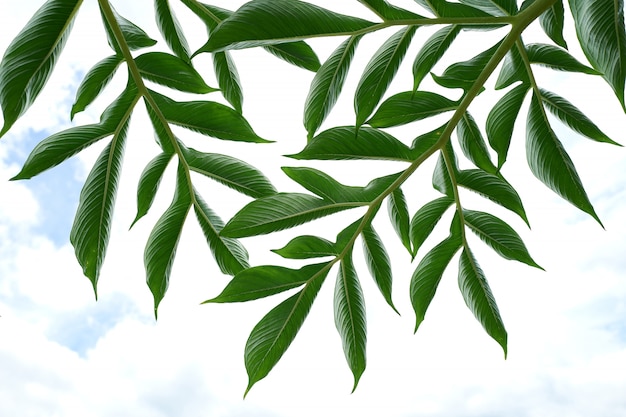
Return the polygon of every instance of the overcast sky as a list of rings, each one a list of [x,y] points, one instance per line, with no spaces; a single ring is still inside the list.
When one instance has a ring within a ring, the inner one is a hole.
[[[109,54],[94,1],[87,1],[50,83],[37,102],[0,143],[0,415],[84,417],[311,416],[326,415],[412,417],[626,416],[626,221],[626,152],[621,148],[592,143],[563,128],[557,129],[574,161],[606,230],[546,189],[528,172],[523,155],[523,123],[519,126],[512,146],[513,158],[503,174],[519,189],[533,229],[529,232],[519,220],[509,218],[545,272],[503,260],[474,242],[475,250],[494,292],[509,334],[509,358],[504,360],[500,347],[487,336],[465,306],[457,288],[455,268],[449,269],[418,333],[413,335],[414,322],[407,287],[415,266],[386,225],[384,212],[377,221],[393,258],[395,278],[394,299],[402,317],[387,307],[366,273],[362,274],[368,317],[368,367],[355,394],[350,394],[352,378],[343,356],[332,313],[332,276],[323,290],[302,330],[277,367],[242,400],[247,381],[242,352],[251,328],[281,297],[234,305],[198,305],[219,293],[228,280],[215,266],[198,227],[189,220],[181,242],[169,290],[155,324],[152,314],[152,298],[145,284],[142,256],[147,234],[171,199],[172,181],[165,181],[152,212],[131,230],[137,178],[147,162],[158,152],[142,107],[134,114],[108,255],[101,276],[98,302],[75,260],[68,237],[81,186],[101,145],[28,182],[9,182],[35,144],[48,135],[69,126],[69,113],[80,78],[93,64]],[[234,144],[187,134],[183,136],[192,146],[222,153],[231,152],[266,171],[279,190],[300,190],[281,175],[280,166],[302,164],[279,156],[299,151],[307,137],[301,123],[302,106],[312,75],[256,50],[235,52],[245,92],[244,112],[259,135],[278,142],[271,145]],[[622,144],[625,118],[609,88],[594,78],[539,72],[542,86],[560,93],[584,110],[610,136]],[[347,90],[325,127],[354,123],[350,94],[368,57],[392,31],[365,38],[358,51]],[[0,52],[7,46],[42,1],[3,0],[0,6]],[[253,266],[281,261],[267,249],[282,247],[293,234],[280,232],[274,236],[246,239]],[[211,206],[226,219],[247,200],[226,189],[202,181],[203,193]],[[357,162],[348,169],[335,163],[322,165],[347,184],[364,186],[374,172],[391,172],[399,166],[370,167]],[[149,1],[113,2],[119,11],[159,40]],[[436,193],[428,189],[433,164],[426,164],[407,192],[413,211]],[[94,122],[125,81],[122,71],[100,100],[73,121],[77,124]],[[343,214],[303,228],[307,233],[321,233],[330,238],[355,215]],[[410,61],[430,31],[420,29],[393,92],[410,89]],[[205,31],[181,9],[180,16],[194,48],[204,43]],[[318,1],[327,8],[374,19],[358,2]],[[194,61],[212,86],[216,85],[206,55]],[[314,41],[323,59],[341,40]],[[469,41],[454,48],[459,59],[470,58],[469,47],[483,44]],[[477,119],[484,120],[486,113],[482,97],[472,109]],[[213,4],[232,9],[243,2],[222,0]],[[399,129],[397,135],[410,144],[411,130]]]

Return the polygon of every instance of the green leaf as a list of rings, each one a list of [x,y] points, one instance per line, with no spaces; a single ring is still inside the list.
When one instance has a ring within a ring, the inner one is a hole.
[[[445,70],[441,76],[432,75],[435,82],[444,87],[449,88],[460,88],[466,91],[472,86],[480,74],[499,46],[501,42],[498,42],[490,48],[482,52],[469,60],[452,64]]]
[[[495,251],[505,259],[516,260],[536,268],[543,269],[533,260],[519,235],[506,223],[497,217],[487,213],[469,210],[464,210],[463,212],[465,223],[470,229]]]
[[[238,113],[242,113],[243,95],[241,84],[237,70],[229,52],[227,50],[222,52],[217,52],[213,54],[213,60],[214,68],[220,89],[225,98],[234,108]]]
[[[302,41],[283,43],[279,45],[267,46],[264,49],[279,58],[291,64],[310,71],[315,72],[319,69],[321,65],[317,56],[313,49],[305,42]]]
[[[235,239],[228,238],[220,236],[220,232],[223,228],[224,224],[220,217],[215,214],[208,206],[194,188],[194,209],[196,216],[215,259],[221,271],[225,274],[234,275],[244,270],[249,267],[248,258],[248,253],[241,243]]]
[[[227,155],[200,152],[192,148],[181,148],[185,159],[191,170],[223,184],[246,195],[256,198],[271,195],[277,193],[274,187],[262,172],[243,161]]]
[[[79,0],[49,0],[40,7],[26,25],[8,46],[0,63],[0,104],[3,114],[4,124],[0,132],[0,138],[5,134],[33,103],[47,82],[56,62],[62,51],[70,32],[75,16],[83,1]]]
[[[244,358],[249,380],[246,395],[254,384],[265,377],[280,359],[291,343],[305,320],[327,274],[318,274],[315,279],[310,280],[301,291],[281,303],[264,316],[253,329],[246,343]]]
[[[469,112],[466,112],[457,125],[457,134],[461,148],[465,156],[479,168],[489,173],[494,174],[497,172],[497,168],[492,163],[486,143],[476,122]]]
[[[303,235],[293,239],[281,249],[271,250],[275,253],[287,259],[305,259],[330,256],[336,256],[339,252],[334,243],[320,237],[308,235]]]
[[[190,57],[191,55],[189,46],[182,30],[182,28],[174,12],[171,8],[168,0],[155,0],[155,7],[156,21],[160,32],[168,45],[174,54],[187,63],[191,62]]]
[[[120,15],[113,7],[112,5],[109,5],[121,30],[127,45],[130,50],[137,50],[155,45],[157,41],[151,38],[140,28],[136,25]],[[100,8],[106,32],[109,45],[118,55],[122,55],[121,51],[112,29],[101,8]]]
[[[186,6],[199,18],[205,23],[209,32],[210,33],[215,30],[219,23],[232,15],[232,11],[215,6],[199,2],[195,0],[180,0]]]
[[[444,214],[454,202],[454,198],[445,196],[429,202],[422,206],[415,214],[411,220],[410,225],[410,236],[413,247],[413,256],[415,256],[422,245],[430,235],[436,225],[440,220]]]
[[[479,9],[466,4],[449,2],[444,0],[415,0],[420,4],[434,13],[437,17],[453,18],[476,17],[489,17],[490,15]]]
[[[484,274],[473,255],[468,248],[465,248],[460,256],[458,280],[460,289],[467,306],[469,308],[488,334],[502,347],[506,358],[507,352],[507,333],[505,329],[495,300]]]
[[[583,64],[578,61],[564,49],[548,44],[531,44],[526,45],[528,56],[530,62],[543,65],[553,69],[565,71],[584,73],[594,75],[600,74],[595,70]]]
[[[333,107],[342,89],[356,48],[360,40],[361,36],[351,36],[338,47],[325,62],[317,72],[312,81],[309,92],[304,105],[304,125],[308,133],[308,139],[310,140],[321,125]]]
[[[501,169],[506,160],[514,128],[515,123],[525,97],[529,89],[529,84],[521,84],[506,93],[495,105],[489,113],[486,123],[486,131],[488,140],[491,148],[495,150],[498,155],[498,170]]]
[[[401,241],[409,253],[413,253],[410,237],[409,214],[406,199],[401,188],[396,188],[388,197],[387,201],[388,203],[388,210],[391,222],[395,230]]]
[[[526,141],[526,153],[529,166],[534,175],[549,188],[581,210],[589,214],[601,224],[601,223],[591,204],[573,163],[563,146],[552,129],[544,109],[538,98],[534,94],[531,101],[527,122]]]
[[[379,236],[370,223],[362,230],[363,244],[363,251],[370,272],[381,293],[388,304],[395,312],[399,314],[392,301],[392,273],[390,260],[383,243]]]
[[[357,86],[354,101],[354,105],[356,116],[356,124],[359,128],[372,113],[380,101],[395,76],[402,61],[407,51],[411,41],[417,29],[417,26],[408,26],[395,33],[376,51],[366,66]]]
[[[244,302],[258,299],[281,293],[285,291],[305,285],[308,282],[325,277],[328,273],[330,269],[330,263],[315,264],[307,265],[297,270],[284,267],[271,265],[265,266],[257,266],[243,270],[236,274],[224,289],[218,296],[208,300],[203,303],[221,303]]]
[[[416,317],[416,321],[414,332],[416,332],[423,321],[427,310],[435,294],[440,281],[446,268],[457,251],[460,249],[462,241],[460,234],[453,233],[434,247],[422,258],[412,276],[410,283],[410,298]]]
[[[77,90],[76,98],[71,110],[70,118],[73,119],[74,115],[82,111],[95,100],[100,93],[109,83],[115,74],[117,69],[122,61],[121,55],[113,55],[102,60],[92,67],[85,76]]]
[[[457,25],[449,25],[440,29],[435,33],[425,42],[414,60],[412,69],[413,73],[414,81],[413,91],[415,92],[427,74],[429,74],[435,65],[445,53],[459,33],[461,28]]]
[[[551,7],[550,7],[543,13],[539,17],[540,24],[545,33],[558,45],[567,49],[567,45],[563,36],[564,22],[564,11],[563,0],[556,0]]]
[[[226,49],[236,49],[275,44],[322,35],[330,36],[347,35],[374,25],[374,23],[358,18],[339,14],[305,2],[290,0],[255,0],[245,4],[236,11],[227,19],[220,23],[207,42],[198,52],[203,51],[213,52]]]
[[[517,82],[521,82],[525,84],[530,83],[527,70],[525,66],[518,47],[527,47],[519,42],[517,46],[510,49],[505,58],[502,67],[495,84],[495,90],[503,89]]]
[[[487,13],[494,16],[502,16],[513,15],[517,14],[517,4],[516,0],[460,0],[461,3],[471,6],[478,9],[482,10]]]
[[[191,196],[184,170],[179,163],[175,193],[172,203],[158,220],[149,236],[144,253],[144,263],[146,271],[146,278],[148,286],[154,297],[154,310],[156,319],[158,307],[165,295],[168,288],[171,270],[184,223],[191,206]]]
[[[422,16],[416,14],[404,9],[391,5],[385,0],[357,0],[363,4],[379,16],[385,20],[394,20],[411,19],[422,18]]]
[[[506,208],[517,214],[528,224],[528,220],[520,197],[515,189],[505,180],[500,176],[488,173],[481,170],[473,169],[475,170],[462,170],[457,173],[457,181],[459,185],[477,193]]]
[[[452,183],[443,154],[441,153],[438,159],[433,173],[432,182],[434,189],[435,189],[445,195],[452,197],[454,192]]]
[[[269,142],[256,134],[244,117],[235,110],[219,103],[207,101],[177,102],[153,91],[149,91],[153,100],[168,122],[205,135],[221,139],[228,140],[248,142],[265,143]]]
[[[131,229],[137,221],[147,214],[152,205],[165,170],[172,158],[173,154],[169,153],[160,153],[147,164],[141,175],[138,183],[137,198],[137,213],[130,227]]]
[[[303,150],[296,154],[288,155],[289,157],[300,160],[335,160],[358,159],[391,160],[410,162],[413,160],[413,153],[410,148],[391,135],[380,130],[368,127],[362,127],[358,130],[352,126],[334,127],[319,134],[306,144]]]
[[[189,64],[180,58],[166,53],[158,52],[150,52],[138,56],[135,61],[142,77],[148,80],[180,91],[198,94],[203,94],[213,92],[218,90],[207,85],[199,73]]]
[[[541,98],[547,109],[573,130],[595,141],[619,145],[618,143],[612,140],[604,133],[585,115],[577,108],[568,101],[554,93],[540,89]]]
[[[366,123],[375,128],[384,128],[402,125],[434,116],[449,111],[454,111],[457,107],[458,103],[438,94],[426,91],[408,91],[396,94],[390,97],[383,102],[375,113]]]
[[[626,105],[624,99],[624,93],[626,73],[626,35],[624,23],[624,5],[623,0],[597,0],[592,2],[585,0],[570,0],[569,4],[573,16],[577,34],[582,49],[592,66],[601,73],[605,79],[613,89],[622,106],[626,111]]]
[[[342,259],[337,277],[334,298],[334,310],[335,324],[341,337],[344,352],[346,359],[354,377],[353,393],[366,366],[366,321],[364,301],[361,286],[354,267],[350,253]]]

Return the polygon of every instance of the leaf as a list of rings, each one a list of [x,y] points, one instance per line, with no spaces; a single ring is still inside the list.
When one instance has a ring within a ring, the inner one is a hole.
[[[261,171],[243,161],[227,155],[200,152],[192,148],[181,148],[186,161],[191,170],[212,179],[244,194],[256,198],[271,195],[277,193],[274,187]]]
[[[533,260],[519,235],[506,223],[497,217],[487,213],[469,210],[464,210],[463,212],[465,223],[470,229],[495,251],[505,259],[516,260],[536,268],[543,269]]]
[[[495,84],[495,90],[503,89],[517,82],[521,82],[526,85],[530,83],[527,70],[525,66],[518,47],[527,47],[519,42],[516,47],[511,48],[505,57],[502,67]]]
[[[445,70],[441,76],[432,75],[435,82],[440,85],[447,88],[460,88],[466,91],[471,88],[480,74],[499,46],[501,42],[498,42],[490,48],[482,52],[469,60],[455,63],[451,65]]]
[[[150,90],[150,94],[156,105],[168,122],[205,135],[221,139],[228,140],[248,142],[265,143],[269,142],[256,134],[243,116],[231,108],[216,102],[204,101],[177,102],[167,97]]]
[[[466,247],[461,253],[459,265],[459,287],[467,306],[481,324],[487,333],[504,349],[505,358],[507,354],[507,333],[505,329],[495,300],[484,274],[470,250]]]
[[[187,6],[194,14],[204,22],[210,33],[215,30],[219,23],[232,15],[232,11],[215,6],[199,2],[195,0],[181,0],[181,2]]]
[[[514,128],[515,123],[525,97],[529,89],[529,85],[525,84],[521,84],[506,93],[495,105],[489,113],[486,123],[486,131],[488,140],[490,145],[498,154],[498,170],[501,169],[506,160]]]
[[[401,188],[397,188],[387,197],[388,206],[388,210],[391,222],[395,230],[401,241],[407,250],[412,253],[412,249],[409,230],[409,217],[408,208],[404,194]]]
[[[354,377],[353,393],[366,366],[366,322],[364,301],[361,287],[350,253],[342,259],[337,277],[334,298],[334,310],[335,324],[341,337],[344,352],[346,359]]]
[[[243,95],[241,84],[237,70],[229,52],[226,51],[222,52],[217,52],[213,54],[213,60],[214,68],[220,89],[225,98],[234,108],[238,113],[242,113]]]
[[[310,71],[315,72],[319,69],[321,65],[317,56],[312,48],[306,43],[306,42],[299,41],[293,42],[283,43],[279,45],[267,46],[264,49],[279,58],[289,63]]]
[[[589,214],[601,224],[599,219],[588,197],[576,170],[573,162],[556,136],[550,125],[545,112],[537,97],[533,95],[531,102],[527,121],[526,142],[526,153],[529,166],[533,174],[549,188],[581,210]]]
[[[150,52],[138,56],[135,61],[142,77],[148,80],[180,91],[198,94],[203,94],[213,92],[218,90],[207,85],[199,73],[189,64],[176,56],[160,52]]]
[[[422,258],[412,276],[410,283],[410,298],[416,317],[416,321],[414,332],[416,332],[423,321],[427,310],[434,296],[442,276],[455,253],[460,249],[462,241],[459,234],[452,234],[434,247]]]
[[[417,2],[433,12],[437,17],[452,18],[479,17],[489,17],[490,15],[479,9],[473,7],[466,4],[449,2],[444,0],[416,0]]]
[[[305,235],[296,237],[290,241],[287,245],[280,249],[273,250],[271,251],[287,259],[305,259],[330,256],[336,256],[339,252],[334,243],[320,237],[308,235]]]
[[[203,231],[205,238],[220,269],[225,274],[234,275],[244,270],[249,267],[248,258],[248,253],[241,243],[235,239],[223,237],[219,234],[224,225],[223,221],[212,211],[198,193],[194,189],[194,210],[199,223]]]
[[[304,285],[308,282],[325,277],[329,273],[331,263],[324,263],[307,265],[297,270],[284,267],[271,265],[254,267],[243,270],[236,274],[220,294],[216,297],[208,300],[202,303],[223,303],[242,302],[255,300],[277,294]]]
[[[146,271],[146,280],[154,299],[154,310],[156,319],[158,307],[165,295],[169,285],[171,270],[184,223],[191,206],[191,196],[184,170],[179,163],[175,193],[172,203],[158,220],[148,238],[144,254],[144,263]]]
[[[458,103],[438,94],[426,91],[418,91],[414,92],[408,91],[396,94],[390,97],[383,102],[375,113],[366,123],[375,128],[385,128],[403,125],[437,115],[449,111],[457,109]]]
[[[482,10],[487,13],[494,16],[501,16],[514,15],[518,13],[517,4],[516,0],[461,0],[460,2],[478,9]]]
[[[399,314],[392,301],[392,271],[389,257],[382,241],[370,223],[362,230],[363,244],[363,251],[370,273],[384,298],[388,304],[395,312]]]
[[[322,35],[330,36],[347,35],[374,25],[374,23],[358,18],[335,13],[323,8],[304,2],[289,0],[255,0],[245,4],[236,11],[227,19],[220,23],[207,42],[197,53],[201,51],[215,52],[226,49],[237,49],[276,44]]]
[[[492,174],[479,170],[474,169],[472,170],[462,170],[457,173],[457,181],[459,185],[477,193],[506,208],[517,214],[528,224],[528,220],[520,197],[515,189],[505,180],[500,176]]]
[[[391,5],[385,0],[357,0],[363,4],[374,12],[382,18],[386,20],[390,20],[413,19],[422,18],[422,16],[416,14],[404,9]]]
[[[137,221],[147,214],[152,205],[161,180],[163,176],[164,172],[172,158],[173,154],[169,153],[160,153],[147,164],[140,177],[138,185],[137,198],[137,213],[130,227],[131,229]]]
[[[489,173],[494,174],[497,172],[497,168],[492,163],[486,143],[476,122],[469,112],[465,112],[457,125],[457,134],[461,148],[465,156],[479,168]]]
[[[314,279],[308,282],[302,290],[281,303],[264,316],[253,329],[246,343],[244,358],[249,380],[246,395],[254,384],[265,377],[280,359],[295,337],[309,312],[313,302],[326,276],[321,274]]]
[[[446,196],[431,201],[422,206],[415,214],[412,218],[410,224],[410,236],[413,247],[413,257],[416,255],[419,249],[425,241],[430,235],[436,225],[444,214],[454,202],[454,199]]]
[[[624,5],[623,0],[599,0],[591,2],[584,0],[570,0],[569,4],[573,16],[577,34],[582,49],[592,66],[601,73],[605,79],[613,89],[622,106],[626,111],[626,105],[624,99],[624,93],[626,73],[626,35],[624,23]]]
[[[182,28],[174,12],[171,8],[168,0],[155,0],[155,7],[156,21],[160,32],[168,45],[175,55],[185,62],[189,63],[191,62],[190,57],[191,55],[189,46],[182,30]]]
[[[360,40],[361,36],[351,36],[338,47],[318,70],[311,83],[310,89],[305,102],[304,109],[304,125],[308,133],[308,139],[310,140],[321,125],[333,107],[343,87],[356,48]]]
[[[541,98],[547,109],[573,130],[595,141],[619,145],[618,143],[612,140],[604,133],[585,115],[577,108],[568,101],[554,93],[550,92],[546,90],[540,89]]]
[[[448,49],[454,40],[460,32],[460,26],[456,25],[448,25],[440,29],[435,33],[425,42],[414,60],[412,69],[413,73],[414,81],[413,91],[416,92],[424,78],[433,68]]]
[[[2,109],[4,122],[0,134],[1,138],[25,112],[33,103],[47,82],[68,38],[75,16],[83,1],[77,0],[49,0],[40,7],[26,25],[8,46],[0,63],[0,105]]]
[[[354,105],[356,116],[356,124],[359,128],[372,113],[380,101],[395,76],[402,61],[407,51],[411,41],[417,29],[417,26],[407,26],[394,34],[376,51],[366,66],[357,86],[354,101]]]
[[[528,57],[531,63],[541,64],[550,68],[558,70],[584,73],[594,75],[600,74],[595,70],[579,62],[565,50],[555,46],[547,44],[530,44],[526,46]]]
[[[539,21],[542,28],[547,35],[558,45],[567,49],[567,45],[563,36],[564,22],[564,13],[563,0],[556,0],[548,9],[539,16]]]
[[[122,61],[122,57],[118,55],[113,55],[102,60],[92,67],[85,76],[78,88],[76,94],[76,98],[71,110],[70,118],[73,119],[74,115],[82,111],[95,100],[102,90],[106,87],[113,77],[117,69]]]
[[[132,51],[156,45],[157,41],[151,38],[139,27],[122,16],[109,4],[111,10],[120,29],[128,47]],[[110,25],[101,6],[100,9],[105,28],[109,45],[118,55],[122,55],[121,50]]]
[[[454,192],[451,178],[447,168],[447,165],[443,156],[443,153],[441,153],[437,161],[433,174],[432,182],[434,189],[435,189],[445,195],[452,197]]]

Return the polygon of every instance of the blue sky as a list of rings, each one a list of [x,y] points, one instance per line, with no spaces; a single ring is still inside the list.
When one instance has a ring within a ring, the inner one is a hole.
[[[607,231],[538,184],[520,159],[511,161],[507,177],[520,191],[533,227],[532,233],[515,224],[544,272],[508,262],[477,246],[476,252],[493,288],[510,335],[509,357],[505,362],[497,345],[487,337],[461,301],[453,271],[446,275],[423,325],[415,336],[407,287],[413,268],[399,244],[389,243],[396,280],[394,298],[402,316],[396,317],[367,278],[363,282],[368,311],[368,368],[357,391],[350,396],[351,379],[332,320],[332,288],[324,288],[306,324],[279,365],[242,400],[246,380],[242,350],[251,327],[279,300],[271,299],[243,305],[198,305],[220,291],[227,281],[212,262],[197,226],[185,228],[170,288],[156,324],[152,318],[151,297],[145,284],[142,260],[144,242],[160,211],[169,204],[171,183],[166,181],[154,211],[128,232],[135,208],[134,195],[137,177],[155,150],[142,108],[134,116],[110,247],[95,303],[91,286],[76,263],[68,238],[81,184],[99,149],[91,149],[31,181],[8,182],[35,143],[47,134],[68,126],[67,116],[79,75],[108,53],[100,33],[93,30],[94,4],[86,3],[65,56],[41,99],[0,143],[0,228],[0,400],[0,415],[113,417],[123,415],[158,417],[203,415],[233,417],[248,415],[273,417],[335,415],[422,417],[622,416],[626,414],[626,263],[623,249],[626,245],[626,151],[592,143],[570,134],[565,141]],[[232,151],[268,171],[280,189],[298,189],[280,176],[279,166],[295,162],[271,156],[296,152],[304,143],[300,105],[311,75],[288,66],[261,52],[236,53],[246,90],[245,110],[256,131],[279,142],[272,148],[210,143],[223,153]],[[624,117],[607,88],[589,78],[545,79],[549,86],[583,108],[613,138],[623,143]],[[0,8],[1,51],[40,3],[5,0]],[[284,246],[287,234],[245,241],[255,265],[278,261],[266,249]],[[118,9],[158,38],[150,13],[143,12],[140,2],[114,2]],[[353,117],[349,94],[344,96],[328,123],[345,124]],[[230,194],[219,188],[206,188],[219,213],[231,211]],[[97,119],[106,99],[117,94],[113,90],[75,121],[86,124]],[[350,172],[328,165],[346,182],[359,185],[362,164]],[[355,6],[320,0],[318,4],[348,13]],[[333,231],[337,219],[303,228]],[[381,221],[380,231],[390,243],[396,239]],[[523,152],[521,129],[512,151]],[[363,50],[376,47],[383,37],[362,44]],[[415,189],[430,181],[429,167]],[[314,44],[325,51],[336,42]],[[360,56],[354,64],[363,66],[368,57]],[[220,1],[215,4],[232,8],[234,2]],[[195,147],[206,143],[190,136]],[[400,75],[406,82],[410,69]],[[423,202],[411,201],[412,209]]]

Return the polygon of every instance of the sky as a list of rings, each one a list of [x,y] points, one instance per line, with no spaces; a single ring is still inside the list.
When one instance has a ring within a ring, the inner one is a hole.
[[[71,123],[69,113],[80,78],[96,62],[109,54],[94,0],[84,4],[65,52],[41,97],[0,142],[0,377],[0,416],[167,417],[171,416],[268,417],[343,415],[406,417],[479,417],[626,416],[626,298],[626,221],[626,152],[621,148],[592,143],[563,128],[556,128],[575,163],[605,229],[545,188],[530,174],[523,156],[523,124],[517,127],[506,176],[521,193],[533,230],[512,217],[507,218],[523,237],[531,254],[546,272],[499,258],[476,241],[471,242],[497,299],[509,336],[509,355],[505,361],[500,348],[484,332],[464,304],[457,287],[455,268],[448,270],[420,330],[413,335],[414,320],[407,293],[413,265],[381,214],[376,224],[394,261],[394,298],[400,318],[388,307],[365,272],[362,278],[368,313],[368,367],[355,393],[350,394],[352,380],[333,321],[331,275],[297,338],[275,369],[242,399],[247,382],[242,353],[249,331],[263,315],[283,298],[273,297],[251,303],[228,305],[199,305],[220,292],[228,280],[214,264],[198,227],[191,221],[186,225],[173,269],[170,288],[155,322],[143,267],[143,247],[152,226],[171,199],[172,180],[165,180],[151,213],[129,231],[135,212],[135,187],[142,168],[158,152],[142,107],[134,112],[107,259],[101,274],[98,302],[74,257],[68,236],[82,183],[101,148],[99,144],[33,180],[9,183],[37,141],[72,124],[92,123],[125,83],[121,74],[96,102]],[[264,170],[280,191],[302,191],[281,174],[280,167],[304,164],[278,156],[297,152],[306,142],[301,109],[313,74],[287,65],[260,50],[234,52],[245,91],[244,113],[259,135],[277,141],[269,146],[231,143],[180,133],[190,146],[234,154]],[[540,83],[575,103],[615,140],[622,143],[625,118],[609,88],[598,79],[538,70]],[[353,123],[351,92],[368,57],[392,31],[365,38],[359,48],[347,88],[324,127]],[[42,1],[4,0],[0,6],[0,52],[4,50]],[[348,185],[365,185],[373,172],[391,172],[399,166],[387,164],[372,166],[356,162],[350,165],[318,164]],[[282,262],[267,249],[282,247],[293,234],[284,232],[244,240],[254,266]],[[231,191],[198,179],[208,203],[226,219],[248,200]],[[113,2],[119,12],[160,40],[152,15],[152,1]],[[427,163],[405,188],[412,211],[437,194],[428,187],[433,165]],[[330,238],[355,215],[343,213],[297,229],[302,233],[321,233]],[[410,57],[431,31],[419,29],[405,64],[390,90],[396,92],[410,84]],[[194,47],[204,43],[204,30],[181,8],[176,8]],[[324,7],[373,19],[357,2],[317,1]],[[454,48],[455,59],[471,58],[471,47],[481,47],[471,36]],[[335,39],[311,42],[322,58],[327,56],[340,41]],[[208,57],[201,55],[194,62],[211,85],[215,85]],[[477,119],[483,120],[491,95],[484,93],[472,108]],[[393,131],[410,143],[412,126]],[[243,2],[224,0],[212,3],[232,9]],[[467,204],[484,204],[464,194]],[[570,42],[573,53],[582,60],[581,52]],[[536,30],[527,36],[543,40]],[[415,8],[414,1],[396,3]]]

